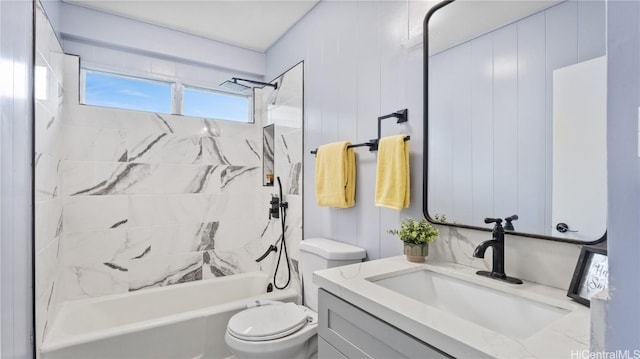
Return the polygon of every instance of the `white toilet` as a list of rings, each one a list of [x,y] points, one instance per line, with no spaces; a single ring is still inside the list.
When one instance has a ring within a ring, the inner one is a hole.
[[[361,262],[367,253],[364,249],[346,244],[322,238],[304,239],[300,244],[300,259],[299,264],[303,279],[303,289],[305,306],[301,306],[294,303],[266,303],[257,307],[247,309],[234,315],[228,323],[224,341],[237,359],[262,359],[266,358],[281,359],[303,359],[314,358],[317,353],[317,297],[318,287],[312,281],[312,273],[317,270]]]

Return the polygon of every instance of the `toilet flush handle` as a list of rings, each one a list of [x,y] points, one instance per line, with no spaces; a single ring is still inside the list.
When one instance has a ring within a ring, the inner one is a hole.
[[[279,301],[263,300],[256,300],[253,302],[247,303],[246,307],[248,308],[252,308],[261,306],[270,305],[277,305],[284,304],[284,303]]]

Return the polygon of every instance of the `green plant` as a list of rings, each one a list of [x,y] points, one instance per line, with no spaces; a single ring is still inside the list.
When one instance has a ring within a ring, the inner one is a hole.
[[[434,220],[440,223],[446,224],[447,222],[447,220],[446,215],[442,214],[443,215],[437,214],[434,215]]]
[[[427,244],[435,240],[435,239],[439,234],[439,230],[434,227],[425,220],[416,221],[412,218],[406,218],[401,221],[400,230],[396,229],[389,230],[386,232],[397,237],[404,242],[408,244]]]

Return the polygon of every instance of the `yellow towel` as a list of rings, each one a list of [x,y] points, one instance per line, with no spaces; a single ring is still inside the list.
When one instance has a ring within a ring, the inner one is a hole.
[[[404,140],[405,134],[401,135],[386,137],[381,139],[379,144],[376,177],[375,202],[375,206],[390,208],[398,210],[409,207],[410,197],[410,177],[409,154],[409,142]]]
[[[317,205],[340,208],[346,208],[355,206],[355,183],[356,177],[355,154],[353,148],[347,148],[351,143],[347,141],[325,144],[318,148],[316,159],[316,175],[315,180]]]

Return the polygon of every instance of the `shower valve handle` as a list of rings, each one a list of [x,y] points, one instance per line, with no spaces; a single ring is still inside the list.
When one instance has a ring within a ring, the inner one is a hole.
[[[275,196],[273,196],[270,202],[271,207],[269,209],[269,221],[273,218],[279,218],[279,212],[280,202],[279,197]]]

